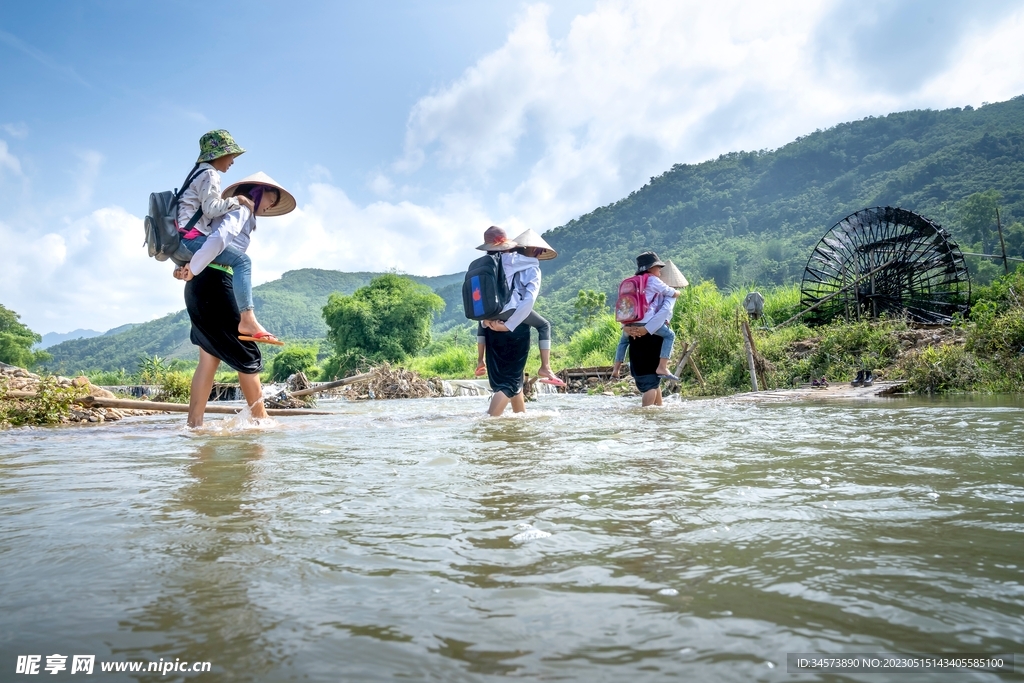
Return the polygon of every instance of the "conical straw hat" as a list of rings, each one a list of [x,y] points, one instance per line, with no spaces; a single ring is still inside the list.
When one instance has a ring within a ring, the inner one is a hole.
[[[689,284],[687,280],[671,260],[666,260],[666,264],[662,269],[661,277],[662,281],[670,287],[677,288],[685,287]]]
[[[530,247],[545,249],[538,257],[537,255],[538,260],[549,260],[555,258],[558,254],[541,236],[531,229],[528,229],[513,239],[519,247]]]
[[[222,197],[227,198],[235,195],[238,188],[243,185],[258,184],[269,186],[277,189],[280,193],[279,201],[270,210],[258,215],[267,216],[278,216],[286,214],[294,210],[297,206],[296,201],[291,194],[264,172],[257,172],[230,185],[222,193]]]

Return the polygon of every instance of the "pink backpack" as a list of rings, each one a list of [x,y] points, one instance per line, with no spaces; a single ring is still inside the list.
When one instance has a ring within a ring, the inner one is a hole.
[[[618,295],[615,307],[615,318],[618,323],[631,323],[641,320],[646,314],[648,305],[645,291],[649,275],[645,274],[629,277],[622,281],[618,290]]]

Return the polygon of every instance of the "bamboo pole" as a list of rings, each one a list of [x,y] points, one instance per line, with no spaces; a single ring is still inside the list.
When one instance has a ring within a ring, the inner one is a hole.
[[[190,410],[187,404],[146,401],[139,401],[124,399],[116,399],[88,396],[75,400],[75,403],[88,407],[118,408],[164,412],[179,412],[186,413]],[[267,414],[271,416],[314,415],[328,415],[335,414],[330,412],[305,409],[266,409]],[[212,414],[237,414],[241,410],[235,407],[211,405],[208,403],[204,412]]]
[[[998,207],[996,207],[997,226],[1001,248],[1005,274],[1009,273],[1006,250],[1005,245]]]
[[[892,259],[883,264],[856,278],[852,282],[820,300],[816,303],[770,329],[774,330],[786,325],[800,317],[808,313],[839,294],[853,287],[863,280],[871,276],[878,271],[887,267],[893,263],[896,259]]]
[[[978,253],[971,252],[961,251],[961,254],[968,256],[972,256],[981,257],[999,260],[1004,259],[1004,257],[998,255]],[[1008,261],[1024,262],[1024,258],[1012,257],[1006,256],[1005,260]]]
[[[317,387],[295,391],[288,394],[291,397],[299,397],[322,392],[357,382],[370,379],[375,373],[374,370],[370,372],[361,374],[321,385]]]

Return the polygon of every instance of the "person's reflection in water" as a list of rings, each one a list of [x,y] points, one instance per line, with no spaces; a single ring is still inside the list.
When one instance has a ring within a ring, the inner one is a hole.
[[[152,633],[135,647],[113,649],[125,659],[208,661],[226,677],[256,678],[278,665],[262,635],[274,626],[249,599],[249,590],[257,580],[250,568],[259,567],[259,546],[267,540],[262,521],[251,509],[251,494],[264,448],[251,442],[218,440],[198,447],[186,469],[192,481],[179,489],[177,500],[170,501],[165,518],[155,523],[173,527],[162,550],[165,554],[161,592],[120,625],[134,634]]]

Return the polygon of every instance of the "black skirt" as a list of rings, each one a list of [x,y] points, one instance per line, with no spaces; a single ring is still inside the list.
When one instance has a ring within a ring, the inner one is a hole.
[[[660,387],[660,378],[656,373],[660,360],[660,355],[663,340],[661,336],[649,334],[638,337],[630,337],[629,344],[629,351],[630,371],[635,381],[638,390],[643,393]]]
[[[521,323],[514,332],[497,332],[483,327],[486,352],[485,360],[491,391],[500,392],[511,398],[520,393],[523,387],[523,376],[530,348],[530,327]]]
[[[240,313],[233,292],[232,275],[213,267],[208,267],[186,284],[184,293],[186,308],[192,324],[190,338],[192,343],[224,362],[234,370],[243,374],[257,374],[263,370],[262,356],[257,343],[238,340],[238,328]]]

